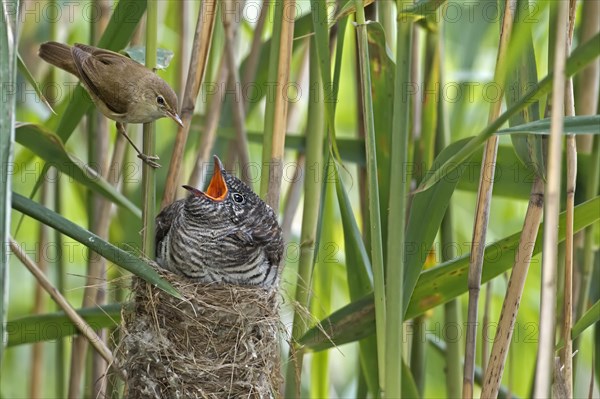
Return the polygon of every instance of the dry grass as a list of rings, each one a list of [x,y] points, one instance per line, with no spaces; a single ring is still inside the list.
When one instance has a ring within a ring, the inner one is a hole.
[[[190,281],[163,271],[158,272],[182,294],[184,300],[175,298],[137,278],[133,281],[134,306],[123,315],[122,341],[118,355],[128,376],[125,398],[215,398],[230,397],[261,398],[278,397],[282,381],[280,370],[278,299],[277,290],[217,284],[207,285]]]

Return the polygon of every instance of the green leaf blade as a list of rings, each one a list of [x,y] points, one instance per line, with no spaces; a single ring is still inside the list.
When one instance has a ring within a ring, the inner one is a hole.
[[[51,112],[56,115],[56,113],[53,109],[44,95],[36,81],[31,73],[25,64],[20,54],[17,54],[18,69],[25,78],[29,84],[33,87],[38,97]]]
[[[21,317],[8,321],[7,325],[8,339],[8,347],[45,341],[54,341],[69,336],[76,335],[80,333],[79,329],[63,311],[58,312]],[[76,311],[93,329],[111,328],[119,325],[121,317],[122,304],[110,304],[99,307],[78,309]]]
[[[553,71],[540,81],[530,90],[516,103],[510,107],[493,122],[485,128],[475,137],[460,151],[450,159],[440,168],[440,172],[436,173],[423,181],[418,190],[422,191],[429,189],[440,180],[444,178],[454,171],[461,164],[473,154],[490,136],[498,131],[511,117],[536,100],[549,93],[552,89]],[[580,70],[600,55],[600,32],[573,51],[567,60],[566,67],[566,72],[568,78]]]
[[[577,338],[581,333],[591,326],[599,322],[600,320],[600,300],[598,300],[583,314],[577,322],[573,325],[571,333],[573,339]]]
[[[340,345],[366,338],[375,332],[375,310],[373,292],[343,307],[321,321],[320,325],[309,330],[300,341],[309,350],[317,351],[327,349],[335,345]],[[421,273],[406,313],[405,320],[409,320],[460,295],[467,293],[467,275],[469,260],[469,253],[461,257],[441,264]],[[514,253],[519,243],[520,232],[485,246],[485,262],[482,277],[482,283],[489,281],[513,267]],[[596,197],[575,207],[574,233],[600,221],[600,197]],[[565,212],[560,215],[559,232],[559,242],[565,241]],[[542,249],[538,238],[533,252],[534,256],[540,253]],[[540,236],[543,231],[540,226]],[[592,319],[597,316],[594,312]]]
[[[16,141],[46,161],[48,166],[53,166],[63,173],[64,173],[91,190],[99,193],[111,201],[129,211],[138,218],[141,218],[141,210],[125,196],[117,190],[95,171],[67,152],[59,136],[39,125],[31,124],[18,124],[16,131]]]
[[[406,237],[410,240],[406,244],[406,264],[404,274],[403,299],[403,314],[406,314],[414,290],[422,270],[423,265],[439,229],[453,193],[461,177],[463,168],[458,168],[456,178],[442,180],[431,189],[426,191],[418,192],[414,197],[408,220]],[[467,143],[470,139],[464,139],[447,146],[437,157],[432,168],[433,173]],[[427,219],[427,223],[422,222]]]
[[[563,134],[568,135],[577,135],[581,134],[592,135],[596,135],[600,134],[600,115],[586,116],[565,116],[563,120]],[[504,135],[508,134],[512,135],[519,134],[548,135],[550,134],[550,118],[544,118],[546,119],[537,120],[527,123],[525,123],[499,130],[496,134],[500,135]]]
[[[137,257],[130,253],[119,248],[77,225],[58,214],[31,200],[13,192],[13,208],[18,211],[31,217],[55,229],[90,248],[108,260],[163,290],[173,296],[180,297],[180,295],[169,283],[162,279],[149,263],[145,260]]]

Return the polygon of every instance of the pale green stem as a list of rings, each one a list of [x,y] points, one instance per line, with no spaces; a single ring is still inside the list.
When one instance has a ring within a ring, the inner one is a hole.
[[[155,235],[156,195],[156,177],[154,168],[143,162],[142,177],[142,194],[143,212],[142,216],[143,224],[142,236],[143,252],[150,259],[154,258]],[[156,68],[157,37],[158,15],[158,2],[155,0],[149,0],[147,4],[146,37],[146,55],[145,62],[147,68],[152,69]],[[155,155],[155,122],[144,124],[143,131],[143,150],[144,154],[151,155]]]
[[[391,0],[387,0],[383,1],[376,1],[377,11],[377,18],[383,27],[385,34],[386,44],[392,51],[395,47],[396,36],[395,38],[394,34],[394,23],[395,11],[394,2]]]
[[[314,90],[311,90],[309,96],[308,121],[306,129],[306,170],[317,174],[305,176],[304,183],[304,202],[300,243],[300,257],[298,267],[298,277],[295,300],[300,308],[294,314],[292,333],[292,343],[286,376],[285,398],[291,398],[298,397],[300,393],[300,382],[303,357],[303,353],[295,343],[304,333],[308,326],[309,320],[306,320],[304,309],[308,307],[310,296],[310,286],[317,242],[317,226],[321,201],[321,182],[324,177],[323,162],[324,114],[322,85],[320,76],[316,45],[313,38],[311,42],[309,72],[309,81]]]
[[[266,199],[269,188],[269,182],[271,178],[271,171],[270,165],[273,145],[275,106],[275,100],[272,95],[271,98],[267,97],[267,102],[265,110],[263,143],[262,152],[261,178],[259,194],[261,198]],[[284,1],[274,1],[274,18],[273,23],[271,45],[269,59],[268,82],[277,82],[278,68],[278,63],[282,28]],[[281,94],[276,89],[275,92]]]
[[[558,221],[560,208],[561,174],[563,137],[564,98],[566,74],[565,60],[566,61],[567,22],[569,2],[558,2],[556,6],[558,10],[555,49],[552,103],[552,121],[548,152],[547,183],[545,189],[544,223],[543,242],[542,275],[539,332],[540,330],[534,393],[534,398],[547,398],[550,394],[554,365],[555,332],[556,326],[556,282],[558,230],[556,226]]]
[[[356,0],[356,14],[359,64],[360,68],[360,81],[362,86],[363,100],[363,110],[366,150],[367,172],[367,184],[369,196],[371,252],[371,259],[373,271],[376,321],[376,330],[378,354],[378,363],[380,383],[380,389],[385,392],[386,329],[386,305],[384,271],[381,223],[379,200],[379,190],[377,176],[377,161],[372,94],[367,33],[367,29],[362,1]]]
[[[392,134],[390,183],[389,214],[387,251],[386,310],[386,326],[385,377],[386,397],[401,397],[402,387],[402,355],[404,311],[403,294],[405,254],[405,234],[407,199],[408,195],[407,188],[407,174],[409,137],[410,97],[406,95],[406,85],[411,76],[412,26],[409,19],[399,19],[397,31],[396,74],[394,93],[394,102],[392,126]],[[398,10],[405,6],[405,1],[397,1]]]

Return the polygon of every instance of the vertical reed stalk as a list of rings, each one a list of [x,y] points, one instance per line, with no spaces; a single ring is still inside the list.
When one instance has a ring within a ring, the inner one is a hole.
[[[410,131],[409,127],[411,98],[406,91],[406,85],[411,79],[413,28],[411,19],[398,19],[396,42],[396,63],[392,128],[392,141],[391,145],[389,205],[387,243],[386,278],[385,301],[386,306],[385,321],[385,370],[379,370],[385,377],[384,387],[385,397],[401,397],[402,391],[403,337],[404,305],[403,301],[404,289],[405,239],[406,211],[408,204],[408,194],[407,190],[410,179],[407,173],[408,162],[408,151]],[[409,3],[405,1],[397,0],[397,7],[399,11]]]
[[[205,169],[208,164],[209,156],[215,144],[218,126],[222,111],[224,102],[224,90],[216,90],[210,101],[207,111],[207,117],[204,126],[203,133],[200,138],[200,143],[195,163],[189,180],[189,184],[195,187],[201,187],[205,184],[203,180],[206,171]],[[219,63],[218,72],[216,80],[217,87],[222,87],[226,84],[229,71],[225,59],[223,54]]]
[[[493,184],[492,184],[496,160],[498,139],[496,135],[487,140],[481,167],[481,173],[473,232],[469,267],[468,282],[469,301],[468,306],[468,314],[463,382],[463,399],[469,399],[473,398],[473,389],[475,365],[478,307],[485,244]]]
[[[109,166],[102,171],[102,176],[113,187],[117,188],[121,174],[120,168],[123,164],[127,143],[125,137],[117,133],[112,156]],[[92,397],[105,397],[107,385],[106,374],[108,366],[102,357],[95,353],[92,355],[93,360]],[[112,202],[105,198],[100,198],[97,204],[97,223],[95,233],[100,237],[104,239],[108,239],[111,216]],[[92,261],[101,272],[97,281],[91,284],[97,287],[96,294],[96,300],[88,306],[103,306],[106,302],[106,287],[107,283],[106,268],[106,259],[100,256],[93,256]],[[107,335],[106,330],[98,331],[99,336],[106,342]]]
[[[92,106],[88,123],[88,143],[91,147],[89,153],[93,156],[88,159],[98,168],[101,175],[105,176],[108,171],[108,158],[109,138],[108,119],[101,114],[96,108]],[[92,304],[99,306],[105,305],[106,299],[106,261],[103,257],[95,256],[90,256],[88,267],[88,281],[85,289],[95,287],[94,292],[89,294],[96,295],[90,298]],[[91,352],[91,359],[92,363],[89,389],[92,398],[106,397],[106,378],[107,365],[104,359],[96,352]],[[104,220],[100,210],[102,202],[107,200],[96,193],[90,192],[90,196],[92,207],[90,214],[92,219],[90,225],[92,231],[105,240],[108,236],[108,229],[101,231],[101,225],[109,219]],[[92,35],[90,43],[95,44],[105,29],[109,19],[110,7],[107,0],[99,0],[97,3],[101,11],[100,18],[89,18],[92,22],[90,27]],[[96,332],[106,343],[106,329]]]
[[[595,245],[594,238],[594,234],[597,230],[598,224],[587,227],[584,231],[585,233],[583,248],[584,246],[584,252],[581,271],[582,275],[577,303],[577,317],[581,316],[587,308],[589,301],[590,286],[592,281],[592,274],[594,270]],[[592,146],[590,167],[586,181],[585,198],[590,199],[598,195],[600,183],[600,136],[594,136]],[[577,350],[579,338],[574,341],[574,350]]]
[[[306,331],[309,321],[302,309],[308,307],[310,296],[310,291],[317,239],[317,229],[321,199],[323,173],[327,171],[323,164],[324,112],[322,83],[321,83],[315,39],[310,40],[309,75],[309,81],[312,89],[309,94],[308,111],[308,120],[306,128],[306,170],[314,170],[315,176],[306,176],[304,180],[304,201],[300,242],[300,256],[298,266],[298,277],[295,300],[300,308],[294,314],[292,333],[292,339],[286,375],[285,398],[291,398],[300,397],[301,374],[303,359],[303,354],[296,342]]]
[[[337,262],[337,259],[333,260],[328,256],[319,256],[315,261],[315,275],[313,288],[314,294],[311,298],[311,314],[315,317],[320,320],[328,316],[331,311],[332,293],[332,270],[336,265],[332,262]],[[336,224],[336,214],[335,181],[328,181],[325,185],[322,195],[324,197],[322,203],[323,208],[322,217],[324,218],[318,245],[320,254],[326,254],[327,250],[335,240],[336,236],[335,228]],[[315,398],[326,398],[331,396],[330,390],[331,380],[329,369],[329,351],[320,351],[312,355],[310,369],[310,397]]]
[[[577,114],[582,115],[592,115],[598,113],[598,107],[600,75],[600,59],[596,59],[580,72],[578,85]],[[587,308],[595,254],[594,247],[594,226],[590,226],[583,231],[583,258],[581,266],[578,270],[580,281],[576,304],[575,318],[580,317]],[[597,195],[600,178],[600,136],[577,136],[577,143],[580,150],[591,153],[591,167],[587,172],[585,188],[585,198],[590,199]],[[582,3],[582,17],[580,42],[584,43],[600,31],[600,2],[590,1]],[[580,338],[576,338],[573,345],[573,350],[577,352]],[[578,362],[575,365],[575,373]]]
[[[544,185],[542,178],[537,177],[532,187],[531,193],[518,248],[515,257],[515,261],[509,281],[498,324],[488,366],[485,371],[481,398],[496,398],[498,394],[514,328],[520,302],[528,271],[533,250],[542,216],[542,210],[544,199],[543,189]]]
[[[578,89],[577,114],[584,115],[592,115],[596,113],[598,109],[598,85],[600,82],[600,60],[598,59],[588,64],[579,74]],[[600,2],[583,2],[582,7],[582,13],[581,28],[579,42],[585,43],[597,34],[600,30]],[[588,136],[590,140],[592,136]]]
[[[376,329],[378,356],[379,382],[381,392],[386,395],[387,376],[385,372],[388,353],[386,347],[387,326],[386,321],[386,294],[384,272],[383,250],[378,182],[377,175],[377,159],[372,96],[367,31],[364,8],[361,0],[355,0],[356,12],[356,27],[360,76],[360,83],[363,96],[362,102],[364,122],[367,170],[367,184],[369,196],[369,207],[371,258],[373,274],[375,297]],[[393,355],[401,358],[401,349]],[[395,397],[399,397],[399,384],[395,384],[398,392]],[[398,373],[392,378],[400,378]],[[400,341],[395,345],[401,345]]]
[[[44,350],[45,342],[38,342],[33,345],[31,354],[30,389],[29,394],[30,398],[35,399],[42,397],[41,388],[44,386],[43,383]],[[46,306],[46,301],[43,295],[43,287],[38,283],[35,287],[34,298],[33,313],[37,315],[44,313]],[[49,235],[49,230],[48,226],[40,225],[38,236],[39,248],[47,248]],[[42,205],[48,206],[50,199],[51,181],[43,181],[40,196]],[[38,264],[41,272],[47,275],[48,265],[48,260],[46,256],[40,256]]]
[[[293,221],[303,194],[304,171],[306,170],[305,159],[305,152],[301,151],[296,154],[296,158],[294,162],[294,173],[284,200],[284,206],[282,211],[281,224],[283,238],[284,242],[289,242]],[[309,66],[310,38],[306,38],[306,47],[303,49],[302,62],[297,75],[296,81],[298,85],[301,85],[309,80]],[[299,111],[298,103],[291,103],[289,109],[287,127],[287,131],[294,131],[301,123],[301,118],[305,117],[304,113]]]
[[[174,88],[176,92],[180,95],[184,92],[185,84],[186,86],[187,69],[189,65],[189,56],[191,47],[189,30],[190,24],[190,16],[192,12],[192,2],[185,1],[177,2],[178,26],[178,42],[177,53],[178,63],[177,61],[179,79],[178,79]],[[177,105],[181,108],[183,99],[179,97],[180,104]]]
[[[463,391],[462,395],[464,399],[471,399],[473,395],[473,389],[475,365],[478,305],[484,254],[495,170],[498,141],[497,136],[492,136],[487,140],[482,161],[471,247],[471,254],[469,263],[468,282],[469,295],[466,337],[466,343],[463,382]],[[507,51],[512,29],[516,0],[506,0],[505,4],[494,76],[494,81],[499,85],[500,90],[504,91],[505,83]],[[500,114],[502,102],[498,101],[491,104],[488,120],[489,125],[495,121]]]
[[[577,99],[576,103],[577,115],[593,115],[598,112],[598,108],[600,77],[600,58],[588,64],[579,74],[577,81]],[[579,33],[579,43],[585,43],[600,31],[600,2],[594,1],[588,1],[582,3],[581,17]],[[578,135],[577,140],[578,148],[584,152],[591,152],[594,135]]]
[[[445,360],[446,388],[446,397],[451,398],[459,398],[461,395],[461,368],[462,364],[461,347],[461,340],[456,338],[452,339],[445,338],[446,343]],[[450,202],[441,224],[440,233],[441,249],[441,260],[445,262],[455,258],[457,256],[453,231],[453,216],[452,207]],[[437,118],[437,134],[436,145],[438,153],[450,143],[450,134],[447,124],[448,119],[442,93],[438,93]],[[454,299],[444,304],[444,325],[457,326],[462,325],[460,305],[458,299]],[[444,69],[439,66],[439,62],[444,59],[444,41],[441,39],[442,35],[443,23],[439,25],[440,32],[436,41],[438,54],[435,58],[438,65],[438,75],[437,80],[441,86],[444,84]],[[435,80],[431,80],[430,83],[435,83]]]
[[[573,341],[571,337],[571,330],[573,323],[573,256],[574,244],[573,227],[574,219],[575,185],[577,173],[577,155],[576,144],[574,135],[568,135],[566,139],[567,172],[566,220],[565,260],[564,293],[563,309],[564,315],[563,326],[563,337],[565,345],[561,353],[561,364],[563,368],[563,375],[565,380],[567,397],[573,397]]]
[[[184,149],[187,139],[196,102],[208,61],[217,12],[217,0],[206,0],[201,3],[198,16],[186,83],[180,114],[184,126],[178,128],[177,134],[171,158],[161,205],[162,209],[175,200],[177,188],[180,183],[180,172]]]
[[[58,338],[55,342],[54,371],[55,369],[55,397],[61,398],[66,396],[65,387],[65,382],[67,362],[65,350],[65,339]],[[55,270],[55,274],[56,278],[55,285],[59,293],[64,294],[65,290],[65,259],[62,252],[63,244],[63,238],[60,232],[53,230],[51,238],[56,247],[56,252],[54,255],[56,260],[52,265]],[[62,214],[62,210],[60,180],[52,184],[53,190],[53,195],[52,200],[54,209],[57,213]],[[58,24],[52,23],[48,25],[50,30],[49,37],[52,40],[58,40]],[[56,76],[57,68],[50,68],[47,77],[47,82],[56,82]],[[55,87],[52,87],[51,92],[46,96],[52,99],[57,99],[57,91]],[[48,5],[54,6],[58,0],[51,0]],[[55,106],[55,100],[50,105]]]
[[[487,364],[489,349],[488,339],[489,335],[488,328],[489,330],[489,318],[491,303],[493,287],[493,280],[487,283],[484,288],[485,288],[484,306],[482,318],[482,335],[481,339],[482,343],[481,350],[481,370],[482,374],[485,374]]]
[[[143,224],[142,237],[142,252],[150,259],[154,259],[155,234],[154,236],[156,209],[156,174],[154,168],[143,162],[142,167],[142,220]],[[154,69],[156,65],[157,39],[158,19],[158,0],[149,0],[147,4],[146,33],[146,51],[145,64],[148,69]],[[143,152],[150,155],[155,154],[155,122],[143,124]]]
[[[108,147],[108,135],[106,119],[94,106],[87,111],[87,131],[88,161],[99,174],[105,167],[105,157]],[[80,386],[85,369],[85,363],[88,353],[88,343],[84,336],[78,336],[73,341],[72,347],[69,386],[70,397],[80,397]],[[82,307],[89,307],[95,305],[100,283],[105,275],[104,259],[92,256],[92,251],[88,249],[88,259],[85,288],[83,296]],[[97,206],[102,196],[88,189],[86,201],[88,220],[88,229],[97,234],[97,227],[100,220],[97,210]],[[90,23],[90,33],[89,42],[95,45],[102,28],[99,24],[101,20],[88,15]],[[99,380],[92,370],[91,377],[92,382],[89,386],[91,397],[97,397],[96,391],[103,391],[104,381]],[[98,359],[93,352],[91,356],[93,364],[103,363],[103,359]],[[107,14],[102,13],[105,19]]]
[[[483,395],[495,397],[500,393],[500,384],[509,353],[513,331],[532,254],[533,246],[536,240],[542,213],[543,199],[543,180],[541,170],[543,166],[543,146],[541,138],[531,137],[522,140],[513,137],[513,145],[523,154],[528,154],[528,158],[535,167],[536,179],[533,184],[530,194],[530,199],[522,230],[519,244],[500,315],[492,350],[488,365],[487,352],[481,363],[487,365],[483,370]],[[506,85],[516,89],[507,93],[506,98],[508,106],[514,104],[523,96],[526,83],[532,81],[537,81],[537,77],[531,32],[531,28],[524,20],[522,15],[528,4],[527,0],[522,0],[517,3],[515,32],[517,32],[514,42],[518,44],[522,40],[524,47],[520,50],[529,55],[521,58],[511,67]],[[530,106],[510,119],[511,126],[533,121],[539,119],[539,106],[538,102],[532,102]]]
[[[427,364],[426,354],[428,343],[426,338],[427,336],[427,318],[425,315],[421,315],[413,319],[412,324],[412,339],[410,349],[410,369],[413,376],[418,393],[420,397],[424,397],[425,387],[426,366]]]
[[[269,11],[271,0],[263,0],[259,17],[254,30],[252,42],[250,47],[250,51],[247,60],[246,66],[243,73],[242,80],[244,87],[254,79],[260,57],[260,48],[262,44],[262,36]],[[245,107],[247,110],[247,103]]]
[[[304,173],[306,170],[305,153],[301,152],[296,156],[295,165],[295,171],[284,201],[284,207],[281,225],[283,238],[284,242],[289,242],[291,237],[292,226],[300,201],[303,196],[303,191]]]
[[[566,169],[566,229],[565,252],[565,262],[563,299],[563,325],[562,333],[565,344],[560,354],[566,394],[569,398],[573,396],[573,341],[571,337],[571,330],[573,323],[573,266],[574,236],[573,232],[575,197],[577,169],[577,152],[575,136],[570,134],[566,138],[566,158],[567,162]],[[569,77],[566,83],[564,103],[566,116],[575,116],[575,111],[573,85],[573,78]],[[575,1],[571,0],[569,10],[569,25],[567,37],[566,57],[571,53],[576,5]]]
[[[19,1],[15,0],[1,2],[0,7],[2,14],[0,21],[0,82],[15,82],[17,74],[16,60],[17,56],[17,32],[18,8]],[[0,109],[0,129],[2,133],[0,137],[0,161],[4,165],[10,165],[13,160],[16,112],[16,91],[9,90]],[[9,288],[8,273],[9,251],[4,243],[0,249],[0,341],[0,365],[4,357],[4,350],[6,343],[6,321],[8,314],[8,292]],[[12,180],[6,167],[0,173],[0,237],[3,243],[7,242],[10,232],[10,224]]]
[[[65,351],[66,347],[65,343],[65,339],[58,339],[56,343],[56,359],[55,363],[56,375],[56,397],[61,398],[66,396],[65,385],[67,357]],[[57,251],[55,255],[57,260],[56,265],[56,274],[57,280],[55,284],[57,289],[60,294],[64,294],[66,285],[65,258],[62,250],[64,242],[62,234],[58,231],[54,230],[54,235]],[[61,182],[57,181],[55,185],[54,196],[54,201],[55,211],[60,214],[62,214],[63,206],[60,186]]]
[[[560,194],[562,151],[562,130],[564,110],[564,98],[566,78],[565,66],[569,4],[565,1],[555,3],[558,10],[553,68],[554,72],[553,81],[551,128],[548,155],[547,180],[545,195],[542,272],[541,302],[539,332],[540,330],[534,393],[534,398],[547,398],[550,393],[550,388],[554,366],[556,315],[556,282],[558,230],[558,218],[560,207]]]
[[[271,141],[268,168],[264,169],[261,181],[261,195],[265,179],[265,172],[267,172],[266,190],[265,202],[277,211],[279,207],[279,202],[283,165],[283,158],[288,108],[288,93],[284,89],[288,88],[295,21],[295,0],[283,0],[281,12],[281,26],[277,59],[275,86],[276,92],[273,103],[268,106],[272,111],[272,121],[268,126],[272,129],[267,132],[267,123],[265,123],[265,141],[270,137]],[[267,155],[264,155],[265,149],[263,149],[263,162]]]
[[[275,108],[273,99],[267,102],[265,109],[264,132],[262,147],[261,181],[259,192],[260,197],[266,200],[270,186],[271,174],[270,160],[273,146],[274,122]],[[278,64],[280,49],[280,45],[282,38],[282,26],[283,22],[284,0],[273,2],[273,18],[271,42],[269,57],[267,81],[271,84],[276,84],[278,76]]]
[[[460,339],[446,339],[445,363],[446,385],[446,397],[451,398],[459,398],[461,394],[461,376],[460,372],[461,368],[461,360]],[[457,326],[462,325],[460,315],[459,300],[453,299],[444,305],[444,324],[448,326]],[[451,247],[442,247],[447,249]]]
[[[222,19],[225,32],[225,57],[227,61],[229,73],[229,77],[228,81],[230,89],[234,91],[234,99],[231,103],[236,134],[236,141],[238,158],[240,163],[241,175],[241,179],[250,187],[252,187],[252,182],[247,172],[247,168],[250,162],[247,136],[245,126],[245,118],[244,101],[238,68],[236,64],[234,44],[235,31],[234,18],[234,14],[230,12],[223,12],[223,18]],[[220,4],[224,7],[229,2],[223,2]],[[236,0],[229,0],[232,5]]]

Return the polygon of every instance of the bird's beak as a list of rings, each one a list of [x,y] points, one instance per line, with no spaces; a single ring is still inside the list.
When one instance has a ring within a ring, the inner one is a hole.
[[[214,201],[220,202],[224,200],[227,196],[228,190],[222,171],[223,167],[221,162],[217,156],[214,156],[214,172],[208,187],[204,193],[202,191],[190,186],[186,185],[182,187],[189,191],[194,195],[199,197],[202,196],[208,198]]]
[[[182,121],[179,115],[175,112],[167,111],[168,116],[175,121],[178,125],[182,127],[184,126]]]

